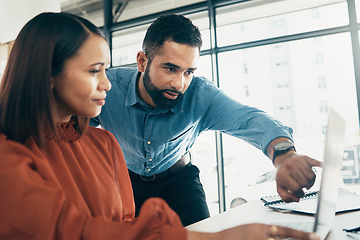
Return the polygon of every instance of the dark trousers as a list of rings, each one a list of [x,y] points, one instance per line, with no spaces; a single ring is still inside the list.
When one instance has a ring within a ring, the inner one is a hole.
[[[206,218],[210,216],[205,196],[204,190],[199,178],[199,169],[190,163],[182,169],[167,176],[161,177],[152,181],[145,181],[141,179],[139,175],[129,171],[133,189],[137,216],[141,207],[145,200],[152,197],[158,197],[164,199],[166,202],[179,216],[183,225],[186,226]]]

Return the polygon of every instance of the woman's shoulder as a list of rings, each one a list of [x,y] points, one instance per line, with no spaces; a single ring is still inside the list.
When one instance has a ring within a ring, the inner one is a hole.
[[[106,141],[111,143],[116,142],[116,138],[115,137],[112,133],[107,130],[103,129],[99,127],[94,127],[90,126],[88,127],[87,136],[88,134],[90,138],[97,139],[101,141]]]
[[[0,133],[0,149],[6,149],[8,147],[25,147],[24,144],[18,142],[10,139],[4,134],[2,133]]]
[[[30,140],[26,142],[29,144],[26,144],[22,143],[9,139],[5,134],[1,133],[0,134],[0,156],[5,158],[5,156],[14,156],[18,155],[19,156],[21,155],[28,156],[32,154],[32,152],[27,145],[29,145]],[[34,142],[31,143],[34,144]]]

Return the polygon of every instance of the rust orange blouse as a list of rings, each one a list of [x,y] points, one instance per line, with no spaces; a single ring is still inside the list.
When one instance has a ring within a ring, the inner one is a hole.
[[[74,130],[73,121],[62,125],[62,137],[61,141],[48,138],[45,151],[41,151],[34,142],[30,141],[24,145],[7,139],[5,135],[0,134],[0,239],[64,239],[68,240],[77,239],[164,239],[181,240],[186,239],[186,231],[182,226],[178,217],[167,205],[163,200],[154,198],[149,200],[143,205],[138,218],[134,219],[134,203],[131,185],[123,155],[119,146],[113,135],[105,130],[89,127],[88,131],[80,137]]]

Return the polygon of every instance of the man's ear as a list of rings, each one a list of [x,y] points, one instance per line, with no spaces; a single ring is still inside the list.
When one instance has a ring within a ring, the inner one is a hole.
[[[147,64],[147,58],[145,54],[141,51],[140,50],[137,54],[137,67],[139,72],[144,72]]]

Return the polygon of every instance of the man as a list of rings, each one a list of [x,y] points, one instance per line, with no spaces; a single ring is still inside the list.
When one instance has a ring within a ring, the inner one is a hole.
[[[137,213],[145,200],[150,197],[161,197],[178,213],[184,226],[209,217],[209,213],[203,188],[199,179],[199,169],[190,162],[189,151],[200,133],[207,130],[220,131],[245,140],[260,149],[271,159],[278,170],[276,175],[277,191],[285,201],[297,201],[304,195],[303,188],[310,188],[316,178],[311,166],[320,166],[319,162],[306,156],[298,155],[292,143],[292,130],[258,109],[243,105],[231,99],[209,81],[201,77],[193,77],[197,67],[202,40],[198,28],[187,18],[177,15],[166,15],[159,18],[149,27],[143,42],[143,50],[137,53],[137,69],[126,68],[110,69],[107,73],[112,85],[100,116],[92,120],[93,125],[99,124],[114,134],[121,145],[132,182]]]

